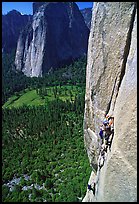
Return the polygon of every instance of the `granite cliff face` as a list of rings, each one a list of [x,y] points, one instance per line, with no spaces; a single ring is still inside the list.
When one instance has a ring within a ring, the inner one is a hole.
[[[87,61],[86,82],[85,110],[84,119],[84,140],[91,166],[93,171],[90,177],[89,183],[92,184],[94,180],[96,183],[95,195],[87,189],[87,192],[83,202],[137,202],[137,21],[136,6],[134,2],[95,2],[92,14],[92,19],[91,30],[89,38],[88,57]],[[99,128],[103,121],[105,114],[114,115],[114,135],[111,150],[107,152],[106,159],[102,168],[98,168],[99,148],[100,148],[99,139]]]
[[[36,76],[36,77],[41,76],[45,73],[51,68],[55,69],[70,63],[74,60],[83,56],[87,54],[87,46],[88,42],[89,30],[85,24],[83,17],[79,10],[77,6],[74,2],[46,2],[41,5],[39,4],[34,4],[34,11],[33,20],[31,24],[21,34],[19,38],[16,52],[15,65],[17,70],[21,70],[24,74],[31,77]]]
[[[11,52],[11,50],[16,49],[17,45],[17,43],[20,32],[27,24],[31,19],[33,17],[30,15],[21,15],[21,13],[15,10],[13,10],[11,11],[5,15],[2,15],[2,47],[4,52]]]
[[[92,12],[92,8],[86,8],[81,10],[80,10],[84,18],[86,24],[89,29],[90,29],[91,25]]]

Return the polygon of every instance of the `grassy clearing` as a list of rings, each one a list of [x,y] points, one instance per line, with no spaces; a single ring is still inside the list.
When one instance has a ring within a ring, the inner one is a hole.
[[[42,96],[42,95],[39,94],[40,89],[38,89],[38,93],[36,89],[32,90],[27,90],[27,89],[19,93],[18,94],[11,97],[9,99],[3,106],[3,108],[7,108],[18,107],[25,105],[34,106],[43,105],[47,104],[47,102],[55,100],[57,98],[63,101],[69,100],[70,101],[74,101],[76,95],[82,93],[82,87],[78,86],[74,86],[64,85],[66,86],[45,87],[47,94]],[[58,89],[57,90],[56,98],[55,99],[54,89]]]

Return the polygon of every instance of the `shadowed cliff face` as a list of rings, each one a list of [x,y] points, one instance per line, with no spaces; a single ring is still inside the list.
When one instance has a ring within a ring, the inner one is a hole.
[[[38,12],[39,7],[46,3],[47,2],[33,2],[33,15],[37,10]]]
[[[82,14],[84,18],[84,20],[88,28],[90,29],[91,23],[92,9],[93,8],[86,8],[79,11],[82,13]],[[33,5],[33,14],[37,11],[39,7],[46,3],[46,2],[38,2],[34,2]],[[48,4],[51,2],[47,2],[48,3]],[[55,3],[57,3],[56,1]]]
[[[33,20],[29,27],[23,31],[19,38],[16,53],[15,64],[17,70],[22,70],[25,75],[33,77],[34,76],[41,76],[45,73],[51,68],[55,69],[70,63],[74,60],[87,54],[87,46],[88,40],[89,30],[85,24],[83,17],[78,8],[76,4],[72,2],[59,2],[61,3],[56,2],[52,3],[48,2],[38,7],[34,11]]]
[[[86,8],[81,10],[80,10],[84,18],[86,24],[89,29],[90,29],[91,25],[92,9],[93,8]]]
[[[92,25],[89,39],[88,56],[86,76],[86,91],[85,102],[84,129],[84,140],[91,166],[93,167],[93,171],[90,177],[89,183],[93,183],[94,178],[97,176],[96,191],[95,197],[91,190],[87,192],[83,202],[93,202],[97,201],[102,202],[129,202],[137,201],[137,119],[137,41],[136,5],[132,2],[101,2],[94,4],[92,16]],[[113,137],[111,152],[107,151],[105,163],[102,168],[98,170],[99,144],[99,128],[103,121],[105,114],[114,115],[114,139]]]
[[[21,13],[15,10],[11,10],[8,14],[4,15],[2,15],[2,47],[4,52],[11,52],[12,49],[16,49],[18,39],[20,32],[27,24],[31,19],[33,17],[30,15],[21,15]]]

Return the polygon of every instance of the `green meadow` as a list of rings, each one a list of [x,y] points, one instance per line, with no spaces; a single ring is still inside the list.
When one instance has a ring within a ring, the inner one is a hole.
[[[74,101],[76,96],[79,94],[81,94],[83,90],[83,88],[79,86],[75,86],[71,85],[72,86],[66,85],[59,87],[61,86],[46,87],[39,89],[34,89],[32,90],[26,89],[23,91],[19,92],[8,99],[8,100],[3,106],[3,108],[6,108],[19,107],[24,105],[31,106],[45,105],[49,102],[55,100],[56,98],[61,100],[64,101],[68,100],[70,101]],[[57,89],[57,92],[54,91]],[[43,93],[44,91],[45,93],[45,94]]]

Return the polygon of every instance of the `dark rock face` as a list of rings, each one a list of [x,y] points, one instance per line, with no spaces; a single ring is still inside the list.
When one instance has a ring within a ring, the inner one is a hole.
[[[8,13],[9,14],[3,15],[2,16],[2,47],[4,52],[9,52],[13,49],[16,49],[18,39],[20,32],[26,25],[31,19],[33,17],[30,15],[21,15],[21,13],[15,10],[13,10]]]
[[[36,4],[38,6],[34,6],[34,11],[33,20],[29,27],[22,32],[19,38],[17,48],[15,61],[16,69],[22,71],[26,75],[31,77],[36,76],[36,77],[41,76],[45,73],[51,68],[55,69],[70,63],[76,59],[86,55],[87,51],[89,31],[85,23],[82,15],[77,6],[74,2],[47,2],[42,5]]]
[[[84,20],[88,28],[90,29],[91,25],[92,12],[92,8],[86,8],[81,10],[80,10],[84,18]]]
[[[33,2],[33,15],[37,10],[38,12],[38,8],[47,2]]]

